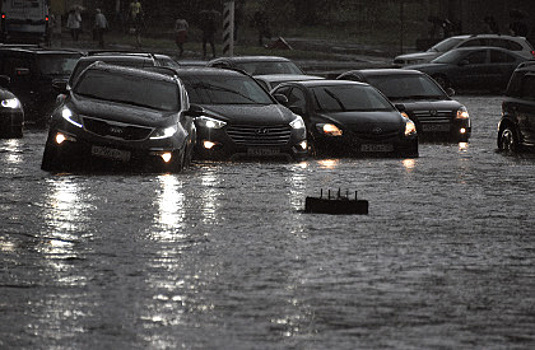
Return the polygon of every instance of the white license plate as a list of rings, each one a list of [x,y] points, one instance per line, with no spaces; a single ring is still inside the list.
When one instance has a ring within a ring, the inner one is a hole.
[[[93,147],[92,145],[92,155],[105,158],[123,161],[126,162],[130,160],[131,153],[129,151],[125,151],[117,149],[102,146],[98,146],[94,145]]]
[[[395,149],[394,148],[392,144],[362,144],[360,148],[361,152],[391,152]]]
[[[422,130],[428,132],[446,132],[450,131],[450,126],[447,124],[443,125],[423,124],[422,126]]]
[[[276,148],[263,148],[259,147],[257,148],[248,148],[247,150],[247,154],[251,156],[271,156],[278,155],[280,154],[280,150]]]

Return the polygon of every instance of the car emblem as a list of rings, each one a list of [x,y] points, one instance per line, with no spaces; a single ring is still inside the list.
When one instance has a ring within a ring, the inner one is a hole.
[[[372,129],[372,133],[376,135],[382,134],[383,132],[382,128],[378,127],[376,127]]]
[[[438,113],[437,110],[430,110],[430,115],[434,117],[435,115],[436,117]]]
[[[118,135],[122,135],[124,131],[121,127],[112,127],[114,126],[110,127],[109,131],[111,134]]]
[[[258,129],[254,132],[258,135],[265,135],[269,133],[269,129],[267,128],[262,128]]]

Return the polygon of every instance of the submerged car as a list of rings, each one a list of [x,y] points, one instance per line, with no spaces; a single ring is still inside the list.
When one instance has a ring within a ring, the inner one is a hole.
[[[463,35],[453,36],[445,39],[436,44],[424,52],[419,52],[400,55],[394,58],[394,64],[401,66],[425,63],[430,61],[451,50],[466,47],[480,47],[484,46],[491,47],[500,47],[514,52],[527,59],[535,59],[535,50],[529,41],[524,37],[503,35],[499,34],[478,34],[476,35]]]
[[[307,146],[305,125],[301,117],[293,113],[279,103],[249,75],[237,71],[212,68],[190,68],[177,71],[178,75],[185,85],[192,103],[192,110],[196,110],[195,122],[197,129],[198,138],[195,159],[218,160],[245,158],[273,158],[298,159],[307,155]]]
[[[22,105],[17,97],[13,93],[6,89],[0,87],[0,138],[23,138],[24,114]],[[1,75],[0,80],[0,86],[8,85],[9,78]]]
[[[431,140],[446,140],[466,142],[471,136],[471,122],[467,108],[459,102],[449,97],[455,92],[451,89],[447,92],[436,82],[426,74],[416,70],[394,69],[365,69],[363,70],[354,70],[343,73],[337,79],[358,81],[367,83],[379,89],[402,113],[415,122],[420,140],[424,139]]]
[[[53,113],[42,161],[42,170],[55,171],[78,169],[113,169],[129,169],[142,172],[178,172],[189,164],[195,140],[195,129],[193,120],[189,115],[189,101],[186,90],[178,78],[158,73],[132,68],[95,63],[84,71]]]
[[[305,74],[292,60],[283,57],[275,56],[235,56],[233,57],[222,57],[214,59],[208,62],[206,66],[213,67],[240,70],[254,76],[258,75],[277,74]]]
[[[407,69],[412,69],[421,71],[429,75],[439,83],[444,89],[451,88],[458,90],[479,90],[500,92],[505,89],[512,73],[519,64],[527,60],[526,58],[506,49],[491,47],[475,47],[471,48],[462,48],[449,51],[430,62],[425,64],[415,65],[404,67]]]
[[[284,83],[275,88],[272,93],[284,95],[287,100],[287,106],[295,113],[301,115],[305,121],[308,132],[308,140],[314,154],[321,156],[325,155],[356,156],[362,155],[414,157],[418,157],[418,137],[416,127],[413,121],[403,116],[385,96],[369,84],[339,80],[316,80],[298,82]]]
[[[535,62],[521,64],[514,72],[508,85],[502,105],[502,115],[498,127],[498,133],[497,142],[499,150],[511,153],[522,151],[526,151],[535,152]]]

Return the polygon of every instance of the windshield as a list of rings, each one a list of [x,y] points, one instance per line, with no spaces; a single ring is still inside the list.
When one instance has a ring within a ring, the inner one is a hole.
[[[337,85],[332,86],[324,86],[312,88],[312,92],[315,102],[315,107],[317,111],[330,112],[357,111],[390,111],[395,109],[391,103],[373,87],[365,85]]]
[[[77,84],[74,89],[74,93],[84,96],[102,100],[111,101],[141,106],[164,111],[177,111],[180,105],[178,85],[172,82],[142,77],[104,71],[88,70],[85,74],[81,76]]]
[[[290,61],[260,61],[256,62],[237,62],[236,67],[252,75],[284,74],[304,74],[299,67]]]
[[[252,78],[244,76],[217,76],[188,77],[182,77],[190,98],[190,103],[203,104],[274,104],[273,100],[267,92]]]
[[[389,76],[383,75],[385,76],[376,76],[368,77],[367,79],[369,83],[378,89],[390,99],[411,98],[438,98],[445,97],[444,91],[426,75],[411,75]]]
[[[450,50],[453,48],[462,41],[465,39],[461,38],[458,38],[450,37],[440,42],[429,49],[428,51],[439,52],[445,52]]]
[[[61,75],[66,76],[70,75],[74,68],[80,56],[76,55],[71,56],[61,55],[40,55],[37,64],[41,73],[45,75]]]

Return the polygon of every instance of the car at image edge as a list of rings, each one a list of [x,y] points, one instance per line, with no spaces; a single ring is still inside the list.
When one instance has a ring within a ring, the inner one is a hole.
[[[8,86],[10,78],[6,76],[0,76],[0,138],[23,138],[24,117],[24,113],[22,105],[20,101],[12,92],[2,87]]]

